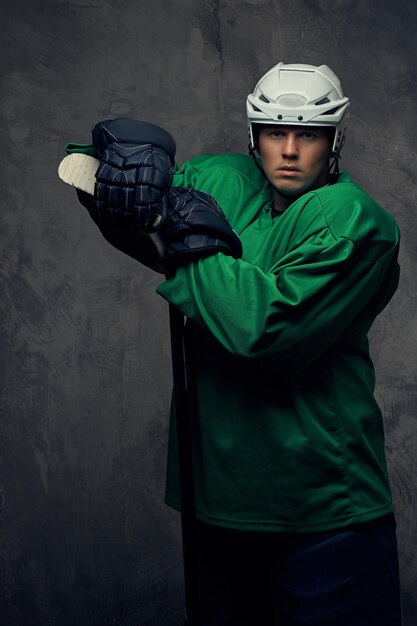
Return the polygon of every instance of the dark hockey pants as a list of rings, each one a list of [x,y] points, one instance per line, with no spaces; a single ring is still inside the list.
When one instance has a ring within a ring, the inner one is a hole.
[[[197,523],[197,550],[199,566],[198,574],[200,626],[401,626],[400,592],[395,522],[393,516],[387,516],[375,521],[338,530],[305,534],[243,532]]]

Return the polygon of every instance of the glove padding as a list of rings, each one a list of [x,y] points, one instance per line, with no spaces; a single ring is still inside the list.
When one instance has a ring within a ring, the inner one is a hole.
[[[211,196],[203,192],[183,187],[173,187],[164,199],[170,206],[165,220],[158,229],[158,233],[165,245],[165,254],[164,265],[169,270],[199,258],[209,256],[218,252],[238,258],[242,257],[242,244],[237,234],[229,224],[221,208]]]
[[[97,170],[94,196],[97,202],[97,209],[100,215],[120,216],[123,220],[131,222],[146,232],[153,232],[166,218],[164,211],[168,206],[161,200],[172,185],[175,150],[175,142],[169,134],[158,126],[144,122],[122,118],[100,122],[95,125],[92,132],[93,142],[102,163]]]

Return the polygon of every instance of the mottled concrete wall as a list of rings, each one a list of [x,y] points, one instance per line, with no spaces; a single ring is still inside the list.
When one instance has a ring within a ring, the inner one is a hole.
[[[417,613],[416,478],[416,366],[417,306],[416,274],[417,190],[415,168],[417,76],[415,42],[417,10],[411,1],[327,0],[255,0],[145,1],[124,0],[16,0],[2,5],[1,82],[1,236],[0,285],[1,481],[4,492],[0,547],[0,619],[8,626],[178,625],[182,623],[180,543],[177,515],[162,504],[170,378],[167,306],[153,293],[161,278],[110,247],[102,238],[70,189],[59,182],[55,173],[66,141],[88,141],[92,122],[121,114],[162,124],[177,140],[179,161],[197,153],[246,149],[245,98],[261,74],[277,61],[327,63],[340,75],[353,103],[349,137],[342,164],[379,201],[395,215],[402,229],[402,283],[397,297],[379,319],[371,336],[378,377],[378,396],[385,415],[388,454],[398,518],[406,626],[415,626]]]

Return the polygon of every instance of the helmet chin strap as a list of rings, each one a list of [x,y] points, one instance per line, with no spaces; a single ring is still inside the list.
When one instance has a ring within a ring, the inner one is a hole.
[[[259,171],[260,171],[266,180],[270,183],[270,182],[265,173],[262,167],[259,165],[256,154],[250,143],[248,145],[248,151],[254,162]]]
[[[335,154],[333,155],[333,159],[332,163],[330,163],[326,178],[327,183],[326,184],[330,185],[335,183],[340,175],[339,164],[340,154],[340,150],[337,150]]]

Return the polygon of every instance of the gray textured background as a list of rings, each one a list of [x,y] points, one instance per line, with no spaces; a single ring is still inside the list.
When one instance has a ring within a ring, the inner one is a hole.
[[[402,280],[398,295],[378,320],[371,337],[378,378],[378,396],[385,415],[388,454],[398,521],[406,626],[417,625],[416,464],[416,367],[417,303],[416,276],[417,190],[415,169],[417,72],[417,7],[411,0],[292,0],[253,0],[145,1],[124,0],[18,0],[2,3],[1,78],[1,224],[0,303],[1,481],[3,492],[0,546],[0,621],[7,626],[180,625],[182,612],[182,581],[178,516],[162,504],[170,379],[167,305],[154,293],[160,277],[108,246],[69,187],[58,182],[56,171],[66,141],[89,141],[92,123],[113,116],[137,117],[161,124],[177,138],[179,161],[200,152],[246,151],[245,98],[259,77],[276,62],[328,63],[340,77],[354,104],[342,166],[396,217],[402,230]]]

